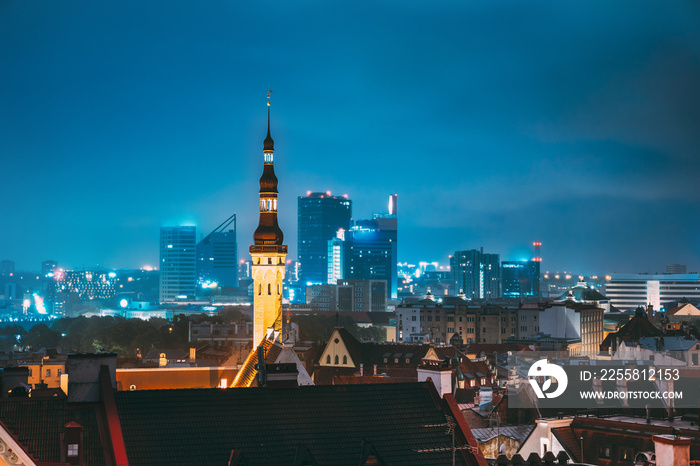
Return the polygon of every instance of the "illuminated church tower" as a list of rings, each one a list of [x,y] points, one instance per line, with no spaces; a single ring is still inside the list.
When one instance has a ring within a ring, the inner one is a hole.
[[[260,179],[260,209],[259,224],[254,234],[254,244],[250,246],[250,253],[252,257],[252,277],[254,281],[254,334],[253,344],[257,346],[266,335],[268,329],[272,328],[277,332],[281,332],[282,326],[282,303],[283,281],[285,273],[285,260],[287,253],[287,246],[283,244],[283,233],[278,225],[277,216],[278,180],[274,172],[274,142],[270,133],[270,95],[268,92],[268,130],[263,149],[264,157],[263,173]]]

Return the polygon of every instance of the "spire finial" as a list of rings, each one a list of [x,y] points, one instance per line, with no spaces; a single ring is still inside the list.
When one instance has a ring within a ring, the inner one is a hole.
[[[273,90],[269,90],[267,94],[268,118],[268,123],[267,134],[266,138],[264,142],[264,151],[269,152],[274,151],[274,142],[271,136],[270,127],[270,97]],[[269,163],[273,162],[270,158]],[[266,158],[266,163],[268,162]]]

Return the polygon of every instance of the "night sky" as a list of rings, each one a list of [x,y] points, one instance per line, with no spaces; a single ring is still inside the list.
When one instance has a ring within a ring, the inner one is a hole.
[[[18,269],[38,270],[43,259],[53,259],[66,268],[157,265],[159,227],[193,223],[205,235],[234,212],[238,212],[239,254],[245,259],[257,221],[258,181],[262,169],[267,90],[272,89],[272,130],[280,195],[280,223],[293,259],[296,255],[296,198],[310,190],[350,195],[355,219],[386,211],[389,194],[398,193],[400,261],[445,261],[454,250],[483,247],[505,259],[528,259],[532,241],[542,241],[543,269],[589,273],[664,271],[667,263],[687,263],[689,271],[700,271],[700,5],[692,1],[331,1],[181,1],[7,0],[0,2],[0,199],[0,259],[14,259]]]

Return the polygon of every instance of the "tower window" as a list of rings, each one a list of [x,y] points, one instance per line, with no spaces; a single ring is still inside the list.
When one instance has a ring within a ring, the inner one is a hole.
[[[268,295],[271,295],[271,284],[268,283]]]
[[[327,364],[331,364],[331,356],[329,355],[327,355],[326,362]]]
[[[345,354],[343,357],[343,364],[346,365],[347,363],[347,357]]]
[[[339,357],[337,354],[335,357],[335,365],[339,365]]]
[[[259,286],[258,295],[261,295],[262,291],[262,286],[260,283]]]

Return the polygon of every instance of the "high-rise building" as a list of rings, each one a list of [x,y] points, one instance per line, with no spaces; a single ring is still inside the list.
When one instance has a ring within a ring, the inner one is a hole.
[[[338,236],[328,241],[328,270],[327,283],[332,285],[337,284],[338,280],[344,278],[345,254],[345,231],[341,229],[338,233]]]
[[[502,295],[504,297],[518,298],[525,297],[540,297],[540,261],[530,260],[532,261],[503,261],[501,264],[501,273]]]
[[[640,306],[652,305],[655,312],[665,308],[667,304],[680,300],[684,298],[693,301],[700,299],[700,274],[696,273],[688,274],[612,274],[611,279],[606,286],[606,295],[609,299],[612,306],[624,311],[634,310]]]
[[[372,219],[354,221],[350,231],[346,233],[345,260],[345,278],[351,279],[374,280],[386,280],[388,296],[395,300],[398,294],[397,213],[396,205],[397,197],[395,194],[390,197],[388,214],[374,214]]]
[[[300,282],[305,283],[324,284],[328,282],[328,241],[335,238],[339,229],[349,230],[352,213],[352,203],[346,196],[333,196],[330,191],[323,193],[316,193],[308,192],[306,196],[299,196],[298,201],[298,260],[300,264]]]
[[[284,235],[279,227],[277,218],[278,180],[274,171],[274,143],[270,131],[270,104],[268,100],[268,129],[263,149],[264,157],[263,173],[259,182],[260,209],[259,224],[254,233],[254,243],[249,249],[252,259],[252,277],[254,281],[254,315],[253,344],[256,348],[262,341],[266,334],[267,330],[271,328],[278,332],[282,331],[282,309],[283,283],[285,272],[285,261],[287,253],[287,246],[283,244]]]
[[[160,280],[159,301],[164,302],[170,302],[181,299],[194,297],[196,285],[196,226],[180,226],[178,227],[162,227],[160,231]]]
[[[232,287],[238,287],[238,274],[236,228],[236,215],[235,213],[198,243],[196,248],[197,264],[197,279],[200,286],[207,286]],[[233,229],[228,228],[232,223]]]
[[[450,264],[454,279],[455,293],[462,293],[469,299],[491,299],[500,297],[500,267],[498,254],[487,254],[483,252],[483,247],[479,250],[474,250],[456,251],[450,260]]]
[[[685,264],[668,264],[666,267],[666,273],[671,274],[686,274],[687,272],[687,268]]]

